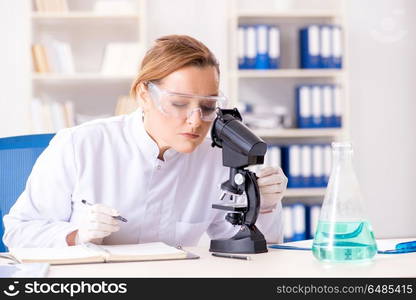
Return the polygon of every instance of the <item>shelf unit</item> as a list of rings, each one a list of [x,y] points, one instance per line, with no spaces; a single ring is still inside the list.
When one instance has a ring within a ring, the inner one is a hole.
[[[30,80],[30,102],[35,98],[43,100],[61,102],[68,101],[73,101],[75,113],[92,118],[113,115],[118,97],[129,94],[129,87],[136,74],[106,74],[101,72],[101,66],[104,56],[105,46],[109,43],[139,43],[144,50],[148,46],[146,22],[147,14],[146,0],[129,0],[132,5],[132,11],[120,12],[95,12],[93,8],[94,4],[102,0],[67,0],[68,12],[40,12],[35,10],[35,0],[32,0],[31,25],[31,44],[38,43],[42,44],[46,40],[58,40],[69,44],[71,48],[75,67],[75,73],[37,73],[33,71]],[[32,124],[32,133],[42,133],[35,130]],[[138,54],[137,69],[140,58]]]
[[[116,75],[111,75],[96,73],[89,73],[67,74],[46,74],[32,73],[32,80],[38,82],[50,83],[51,82],[58,82],[64,84],[67,82],[88,80],[89,81],[100,81],[105,80],[106,82],[111,81],[126,81],[131,82],[134,77],[130,75],[122,75],[124,74]]]
[[[321,138],[325,138],[338,137],[343,131],[340,129],[256,129],[258,130],[253,130],[257,135],[263,138],[316,138],[320,137]]]
[[[322,69],[321,70],[317,69],[313,70],[314,69],[278,69],[276,70],[240,70],[236,72],[232,73],[233,76],[239,78],[331,78],[344,76],[344,72],[342,70]]]
[[[76,20],[97,20],[120,19],[124,20],[133,19],[138,19],[141,17],[139,14],[133,13],[129,14],[125,13],[118,13],[113,14],[109,13],[82,12],[66,12],[62,13],[48,12],[32,12],[31,17],[32,15],[32,20],[44,21],[49,20],[59,21]]]
[[[299,189],[292,188],[288,188],[285,194],[286,197],[291,198],[296,197],[294,198],[307,197],[321,197],[325,195],[326,188],[297,188]]]
[[[349,136],[348,68],[348,54],[346,48],[345,4],[343,0],[337,1],[324,0],[309,2],[305,0],[291,0],[279,1],[265,0],[254,3],[247,0],[232,0],[228,8],[229,12],[229,71],[228,81],[231,104],[237,106],[242,102],[249,102],[248,99],[255,99],[252,104],[261,103],[265,105],[279,104],[287,107],[291,114],[292,120],[294,120],[295,86],[301,84],[319,84],[323,83],[338,84],[342,87],[341,97],[342,103],[342,128],[308,129],[287,128],[254,130],[255,133],[269,142],[276,144],[299,143],[313,143],[321,140],[332,141]],[[315,23],[326,24],[336,24],[342,26],[343,59],[343,69],[299,69],[298,29],[306,25]],[[280,55],[281,61],[281,68],[272,70],[238,70],[237,33],[239,24],[274,24],[279,26],[281,39]],[[288,189],[283,200],[291,203],[296,198],[305,203],[316,203],[316,197],[322,199],[325,194],[325,188],[304,188],[300,189]]]
[[[338,19],[343,16],[338,10],[330,9],[322,9],[304,10],[299,8],[291,11],[285,10],[287,11],[281,11],[277,10],[273,11],[267,10],[258,10],[253,12],[253,10],[246,10],[248,11],[241,10],[237,11],[237,17],[240,18],[274,18],[310,18],[308,19],[316,18],[320,19],[325,18],[329,18]]]

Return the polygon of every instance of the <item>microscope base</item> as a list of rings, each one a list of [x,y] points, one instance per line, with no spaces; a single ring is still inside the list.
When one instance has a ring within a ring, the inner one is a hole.
[[[209,252],[213,252],[234,253],[263,253],[268,251],[267,248],[266,241],[263,234],[259,231],[257,227],[254,225],[250,227],[246,225],[242,225],[240,231],[230,239],[223,239],[211,240]]]

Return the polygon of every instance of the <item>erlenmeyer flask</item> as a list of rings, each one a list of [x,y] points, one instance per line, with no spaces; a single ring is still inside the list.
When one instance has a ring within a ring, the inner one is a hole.
[[[359,261],[371,259],[377,252],[377,247],[371,225],[365,215],[360,188],[354,170],[352,162],[352,154],[353,152],[351,143],[345,142],[340,143],[332,143],[332,168],[329,181],[313,243],[312,250],[315,257],[320,260],[334,262]]]

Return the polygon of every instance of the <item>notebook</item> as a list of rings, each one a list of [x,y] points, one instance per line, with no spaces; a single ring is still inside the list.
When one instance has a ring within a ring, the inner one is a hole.
[[[144,261],[153,260],[167,260],[176,259],[197,258],[199,257],[181,249],[170,246],[162,242],[153,242],[155,243],[112,245],[97,245],[90,243],[74,246],[59,248],[9,248],[9,255],[21,263],[34,263],[67,264],[110,262]]]

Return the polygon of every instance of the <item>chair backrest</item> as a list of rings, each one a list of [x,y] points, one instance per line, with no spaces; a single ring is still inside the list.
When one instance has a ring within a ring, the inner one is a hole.
[[[3,218],[5,214],[7,214],[12,206],[24,190],[27,179],[31,172],[33,166],[38,157],[48,145],[54,134],[39,134],[37,135],[29,135],[12,137],[0,138],[0,238],[0,252],[6,251],[6,248],[2,241],[4,230]]]

